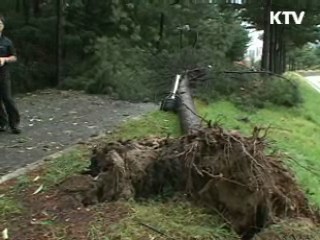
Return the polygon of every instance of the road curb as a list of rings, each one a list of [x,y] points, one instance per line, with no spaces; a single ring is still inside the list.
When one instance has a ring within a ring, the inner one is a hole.
[[[62,156],[63,155],[68,153],[76,149],[80,145],[73,145],[63,150],[44,157],[39,160],[24,167],[18,169],[1,177],[0,180],[0,185],[8,181],[18,177],[36,169],[42,166],[48,162],[52,161]]]
[[[79,143],[74,143],[74,144],[67,148],[58,152],[52,154],[44,157],[39,160],[25,166],[5,175],[0,177],[0,185],[8,181],[23,175],[40,167],[51,161],[55,160],[63,155],[68,153],[74,150],[79,147],[80,147]],[[97,136],[89,138],[90,139],[85,140],[85,142],[89,143],[106,137],[109,133],[105,133],[105,131],[101,131]],[[131,120],[136,120],[141,119],[142,115],[137,115],[139,116],[134,116],[128,118]],[[115,127],[115,128],[110,131],[112,132],[118,127]],[[127,121],[127,119],[124,120]]]
[[[71,152],[75,150],[81,146],[79,143],[76,143],[65,149],[55,153],[49,155],[44,157],[33,163],[27,165],[3,176],[1,176],[0,181],[0,185],[8,181],[21,176],[42,166],[49,162],[53,161],[61,156]],[[90,143],[90,142],[98,140],[107,136],[107,134],[103,133],[102,133],[97,136],[89,138],[86,142]]]

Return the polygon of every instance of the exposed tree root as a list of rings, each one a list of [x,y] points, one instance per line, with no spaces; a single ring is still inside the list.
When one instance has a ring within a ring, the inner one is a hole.
[[[244,137],[236,132],[226,132],[222,128],[217,127],[200,130],[176,139],[170,138],[154,138],[138,141],[114,142],[101,145],[94,149],[88,173],[92,176],[84,175],[88,182],[86,190],[72,191],[67,186],[75,176],[62,183],[63,193],[72,193],[86,205],[105,201],[126,200],[132,198],[147,198],[151,196],[172,193],[183,193],[196,203],[217,211],[243,239],[251,239],[255,233],[267,226],[285,218],[306,218],[315,223],[319,222],[319,214],[310,209],[308,201],[303,192],[297,184],[292,173],[283,163],[277,155],[265,155],[267,144],[259,129],[255,129],[251,137]]]

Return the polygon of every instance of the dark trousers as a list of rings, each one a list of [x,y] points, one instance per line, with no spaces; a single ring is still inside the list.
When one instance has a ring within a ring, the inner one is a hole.
[[[8,120],[6,112],[3,104],[1,100],[0,102],[0,127],[4,127],[8,124]]]
[[[9,124],[10,128],[14,128],[19,126],[20,120],[20,115],[15,103],[12,97],[11,90],[11,83],[9,74],[7,71],[4,71],[0,72],[0,122],[0,126],[4,126],[8,124]]]

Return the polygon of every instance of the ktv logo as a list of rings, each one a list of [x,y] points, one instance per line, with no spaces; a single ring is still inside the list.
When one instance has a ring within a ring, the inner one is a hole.
[[[276,11],[278,12],[271,11],[270,14],[270,24],[280,24],[278,25],[286,24],[286,25],[294,23],[295,24],[302,24],[303,20],[305,16],[305,12],[303,11],[298,14],[297,12],[291,11]],[[281,16],[284,16],[284,24],[281,20],[283,20],[283,17],[280,19]]]

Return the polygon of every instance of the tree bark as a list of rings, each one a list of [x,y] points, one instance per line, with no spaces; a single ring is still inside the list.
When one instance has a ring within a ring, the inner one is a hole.
[[[263,51],[261,65],[261,69],[264,70],[270,70],[270,13],[272,6],[272,0],[267,0],[265,5],[264,12],[264,25],[263,44]]]
[[[277,73],[282,74],[283,72],[283,60],[284,62],[283,55],[283,46],[282,41],[280,41],[280,45],[279,58],[279,67],[278,71],[280,71]]]
[[[274,55],[274,72],[278,74],[281,74],[282,68],[281,57],[282,45],[282,28],[277,25],[275,25],[275,31],[274,29],[275,34],[275,38]]]
[[[30,16],[30,8],[29,1],[27,0],[23,0],[23,8],[25,20],[25,24],[29,25],[27,24],[29,24]]]
[[[287,64],[286,53],[286,49],[285,42],[283,38],[283,30],[282,30],[280,42],[280,74],[283,74],[286,70]]]
[[[20,0],[16,0],[16,12],[19,13],[21,9],[21,7]]]
[[[284,38],[283,40],[284,32],[284,28],[281,26],[277,26],[277,30],[276,45],[276,65],[275,72],[279,74],[283,74],[285,70],[285,65],[286,63],[284,54],[285,49],[284,48]]]
[[[41,12],[40,7],[40,0],[33,0],[33,13],[34,17],[38,18],[39,17]]]
[[[163,36],[164,26],[164,24],[165,16],[163,12],[160,13],[159,29],[159,36],[158,36],[159,38],[156,44],[157,51],[160,52],[161,50],[161,44]]]
[[[187,75],[184,75],[178,89],[179,93],[179,105],[178,112],[183,133],[191,133],[197,130],[201,127],[201,121],[199,115],[198,117],[196,111],[190,88],[189,87],[189,80]]]
[[[275,64],[276,44],[276,27],[275,25],[271,25],[270,28],[270,40],[269,57],[269,71],[274,72],[275,70]]]
[[[62,58],[63,38],[63,26],[64,22],[63,18],[63,14],[64,0],[56,0],[57,6],[56,4],[57,18],[56,31],[57,35],[56,44],[56,81],[55,85],[59,85],[62,84],[63,80],[62,75]]]

